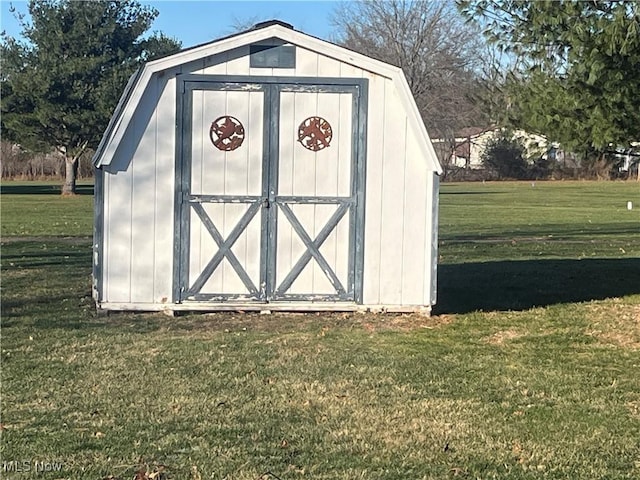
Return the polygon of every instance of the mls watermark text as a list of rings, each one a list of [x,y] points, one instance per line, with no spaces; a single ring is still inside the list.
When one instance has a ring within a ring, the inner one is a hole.
[[[37,474],[48,472],[59,472],[63,470],[64,466],[63,462],[32,460],[14,460],[12,461],[2,461],[1,470],[2,473],[16,473],[29,472]]]

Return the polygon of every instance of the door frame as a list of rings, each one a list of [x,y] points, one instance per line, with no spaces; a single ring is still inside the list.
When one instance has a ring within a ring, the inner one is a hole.
[[[210,75],[200,74],[177,74],[176,79],[176,127],[175,150],[173,281],[173,303],[194,302],[203,301],[183,298],[189,283],[189,237],[191,208],[188,202],[191,181],[190,138],[191,118],[185,115],[192,112],[192,91],[197,90],[235,90],[250,89],[264,92],[263,123],[262,194],[269,203],[278,203],[280,92],[352,93],[352,119],[351,190],[351,205],[345,215],[349,215],[349,263],[348,283],[345,294],[326,298],[327,302],[344,301],[362,305],[364,252],[364,238],[368,89],[368,78],[328,78],[306,77]],[[283,295],[275,296],[277,287],[275,283],[275,254],[266,259],[266,252],[275,252],[277,237],[277,208],[261,208],[261,223],[273,227],[261,233],[260,272],[261,279],[266,279],[267,290],[261,286],[259,296],[249,301],[256,303],[274,303],[290,301],[324,301],[317,295]],[[221,298],[211,299],[234,303],[232,298]],[[325,197],[334,203],[339,197]]]

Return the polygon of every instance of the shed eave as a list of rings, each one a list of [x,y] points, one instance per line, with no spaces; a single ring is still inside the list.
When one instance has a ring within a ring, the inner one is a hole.
[[[122,96],[93,159],[96,168],[111,164],[118,144],[122,139],[133,117],[136,107],[154,74],[198,60],[202,58],[271,38],[277,38],[303,48],[322,53],[336,60],[393,80],[396,85],[413,129],[419,139],[422,153],[428,168],[441,175],[442,170],[404,75],[401,69],[315,37],[275,24],[191,48],[145,64],[130,81]]]
[[[92,161],[97,168],[106,163],[100,161],[106,148],[109,143],[114,131],[117,127],[122,119],[122,114],[138,82],[139,78],[143,71],[143,68],[138,68],[130,77],[112,115],[106,129],[96,150],[93,156]]]

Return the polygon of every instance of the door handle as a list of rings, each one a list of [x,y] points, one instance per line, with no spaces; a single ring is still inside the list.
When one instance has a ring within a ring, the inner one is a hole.
[[[270,202],[268,198],[265,198],[262,202],[262,206],[265,208],[270,208]]]

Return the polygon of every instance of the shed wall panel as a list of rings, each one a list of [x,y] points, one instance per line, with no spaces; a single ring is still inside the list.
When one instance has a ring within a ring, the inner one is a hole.
[[[318,76],[318,53],[300,47],[296,47],[296,65],[295,74],[299,76],[311,76],[315,77]]]
[[[109,184],[111,175],[103,170],[102,177],[102,193],[103,197],[102,214],[102,223],[98,228],[102,228],[102,256],[101,265],[98,265],[97,273],[101,275],[102,291],[98,296],[104,301],[109,299],[109,284],[108,280],[109,276],[109,258],[112,247],[110,241],[109,216],[111,200]]]
[[[391,80],[373,77],[370,82],[369,124],[365,231],[365,267],[363,300],[365,304],[398,305],[418,305],[429,304],[430,294],[425,297],[425,291],[430,291],[430,277],[425,277],[426,265],[431,272],[430,246],[425,250],[425,244],[431,242],[432,234],[429,215],[432,192],[432,179],[421,157],[417,134],[410,129],[407,115],[397,98],[397,92]]]
[[[105,177],[105,269],[104,274],[105,302],[164,303],[170,300],[172,280],[174,158],[175,126],[175,79],[162,76],[154,79],[137,108],[135,119],[116,151],[116,158],[107,169]]]
[[[105,190],[109,193],[105,196],[110,200],[105,213],[105,240],[107,247],[105,251],[106,273],[105,282],[107,294],[106,300],[113,302],[124,302],[129,303],[131,299],[131,224],[131,203],[132,179],[131,171],[119,171],[105,177]]]
[[[317,70],[317,75],[320,77],[335,78],[340,77],[340,62],[334,59],[321,54],[318,55]],[[302,72],[299,74],[303,75]]]
[[[340,63],[340,78],[361,78],[364,76],[365,72],[361,69],[349,64]]]
[[[384,157],[382,168],[382,210],[377,214],[381,215],[381,231],[380,235],[381,245],[379,262],[380,266],[380,302],[384,304],[400,305],[402,300],[402,255],[404,225],[403,196],[405,173],[405,166],[407,134],[407,122],[406,115],[399,102],[394,86],[387,82],[385,96]],[[371,210],[367,209],[368,215],[376,215]]]
[[[363,300],[365,304],[378,304],[380,299],[380,267],[382,219],[381,214],[383,202],[382,192],[385,137],[384,133],[385,119],[385,90],[386,79],[368,73],[369,83],[369,96],[371,100],[368,106],[368,122],[369,134],[367,138],[366,193],[365,210]]]
[[[228,52],[228,58],[226,64],[226,75],[249,75],[250,71],[249,53],[250,51],[249,45],[245,45]]]
[[[201,70],[192,71],[191,73],[199,73],[212,75],[215,74],[226,74],[227,70],[228,52],[222,52],[222,53],[210,56],[204,59],[204,64]]]
[[[427,238],[426,225],[429,221],[429,216],[425,208],[427,204],[427,184],[430,179],[420,156],[420,149],[413,131],[409,130],[407,134],[404,175],[403,200],[402,263],[402,293],[401,304],[410,305],[416,305],[423,304],[424,299],[425,263],[428,253],[425,249],[425,238]]]
[[[426,211],[431,220],[427,222],[426,228],[427,234],[426,242],[429,244],[425,246],[426,251],[430,252],[429,258],[430,262],[426,262],[424,275],[427,280],[425,284],[424,300],[424,304],[435,305],[437,298],[437,276],[438,254],[438,237],[439,215],[439,187],[440,177],[435,173],[431,173],[431,177],[428,186],[428,194],[427,198],[428,204]]]
[[[155,245],[153,278],[154,288],[154,302],[161,303],[171,302],[172,290],[174,219],[173,213],[174,203],[174,173],[176,105],[176,82],[174,76],[168,75],[157,79],[159,99],[156,113],[157,117],[155,165],[156,173],[155,177],[154,220],[155,225],[154,236]]]
[[[148,95],[143,96],[145,102],[139,105],[138,114],[134,120],[133,127],[134,138],[137,142],[134,159],[129,166],[132,184],[130,209],[131,213],[131,249],[130,256],[131,266],[130,289],[131,301],[136,303],[153,302],[153,280],[155,245],[152,241],[155,233],[154,213],[155,205],[154,197],[155,193],[157,117],[156,112],[157,98],[157,80],[149,85]]]

